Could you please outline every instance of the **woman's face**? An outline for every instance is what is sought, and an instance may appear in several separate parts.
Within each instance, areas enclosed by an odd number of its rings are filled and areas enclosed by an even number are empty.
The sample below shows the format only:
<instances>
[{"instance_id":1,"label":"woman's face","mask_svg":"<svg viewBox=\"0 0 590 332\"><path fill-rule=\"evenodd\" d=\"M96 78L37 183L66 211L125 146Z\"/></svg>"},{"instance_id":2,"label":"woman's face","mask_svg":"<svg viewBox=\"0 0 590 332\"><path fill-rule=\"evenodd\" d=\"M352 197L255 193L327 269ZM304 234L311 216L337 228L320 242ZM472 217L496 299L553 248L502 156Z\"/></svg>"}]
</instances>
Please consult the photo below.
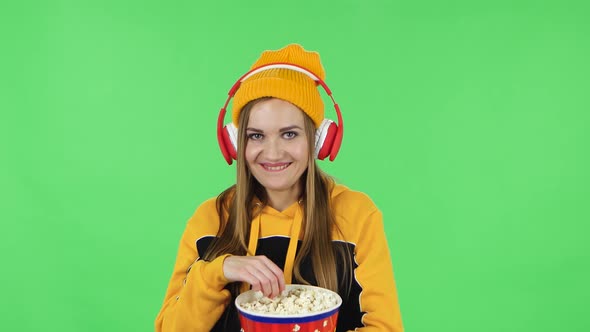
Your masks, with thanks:
<instances>
[{"instance_id":1,"label":"woman's face","mask_svg":"<svg viewBox=\"0 0 590 332\"><path fill-rule=\"evenodd\" d=\"M304 128L304 114L299 108L288 102L280 99L272 98L257 103L252 107L246 130L247 140L245 150L245 156L249 169L261 185L265 187L269 195L280 192L293 194L299 196L301 192L301 186L299 179L306 169L308 164L308 143Z\"/></svg>"}]
</instances>

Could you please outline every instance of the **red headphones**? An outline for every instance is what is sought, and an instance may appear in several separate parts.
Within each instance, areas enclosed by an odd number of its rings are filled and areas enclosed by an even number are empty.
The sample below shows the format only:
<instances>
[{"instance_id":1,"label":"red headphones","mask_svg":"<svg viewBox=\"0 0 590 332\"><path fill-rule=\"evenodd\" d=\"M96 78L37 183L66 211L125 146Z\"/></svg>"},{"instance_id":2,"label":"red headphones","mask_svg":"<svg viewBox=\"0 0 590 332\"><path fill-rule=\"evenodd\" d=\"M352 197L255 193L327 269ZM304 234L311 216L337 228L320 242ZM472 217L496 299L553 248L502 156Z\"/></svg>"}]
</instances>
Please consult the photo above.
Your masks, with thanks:
<instances>
[{"instance_id":1,"label":"red headphones","mask_svg":"<svg viewBox=\"0 0 590 332\"><path fill-rule=\"evenodd\" d=\"M331 99L337 114L338 124L328 119L324 119L320 126L316 131L315 144L315 154L316 158L322 160L330 155L330 161L334 160L340 148L343 136L343 121L339 106L335 101L330 90L324 81L308 70L302 67L293 64L285 63L271 63L252 69L237 80L228 93L228 97L218 116L217 131L217 137L220 148L225 159L230 166L237 157L237 152L238 130L232 122L223 127L223 122L228 104L233 97L243 81L257 73L268 69L277 68L291 69L302 73L313 79L317 84L321 85Z\"/></svg>"}]
</instances>

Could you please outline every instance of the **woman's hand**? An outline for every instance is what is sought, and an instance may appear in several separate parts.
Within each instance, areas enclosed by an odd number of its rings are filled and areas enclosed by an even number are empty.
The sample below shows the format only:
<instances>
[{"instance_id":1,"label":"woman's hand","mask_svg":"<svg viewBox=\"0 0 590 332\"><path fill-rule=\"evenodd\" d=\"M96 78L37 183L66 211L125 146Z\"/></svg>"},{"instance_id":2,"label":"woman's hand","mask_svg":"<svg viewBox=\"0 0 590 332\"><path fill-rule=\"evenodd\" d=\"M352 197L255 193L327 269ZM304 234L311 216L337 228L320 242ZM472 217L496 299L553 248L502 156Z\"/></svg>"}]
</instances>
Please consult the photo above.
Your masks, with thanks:
<instances>
[{"instance_id":1,"label":"woman's hand","mask_svg":"<svg viewBox=\"0 0 590 332\"><path fill-rule=\"evenodd\" d=\"M283 272L278 266L265 256L229 256L224 260L223 267L224 277L230 282L240 281L249 283L254 291L261 291L263 295L272 298L279 296L285 288L285 284Z\"/></svg>"}]
</instances>

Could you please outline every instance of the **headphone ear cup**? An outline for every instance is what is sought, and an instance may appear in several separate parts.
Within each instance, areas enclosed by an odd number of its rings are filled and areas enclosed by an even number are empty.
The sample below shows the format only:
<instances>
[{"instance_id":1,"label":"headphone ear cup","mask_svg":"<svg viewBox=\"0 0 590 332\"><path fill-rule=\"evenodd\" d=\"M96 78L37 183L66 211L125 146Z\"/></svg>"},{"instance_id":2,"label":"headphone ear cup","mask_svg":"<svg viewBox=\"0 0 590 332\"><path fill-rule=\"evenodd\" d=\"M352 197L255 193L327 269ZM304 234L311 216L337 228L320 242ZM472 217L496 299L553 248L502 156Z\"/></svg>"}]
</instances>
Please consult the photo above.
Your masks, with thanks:
<instances>
[{"instance_id":1,"label":"headphone ear cup","mask_svg":"<svg viewBox=\"0 0 590 332\"><path fill-rule=\"evenodd\" d=\"M322 160L330 155L338 130L337 124L332 121L328 119L324 119L322 123L316 132L315 151L316 158Z\"/></svg>"},{"instance_id":2,"label":"headphone ear cup","mask_svg":"<svg viewBox=\"0 0 590 332\"><path fill-rule=\"evenodd\" d=\"M232 159L235 160L237 159L237 142L238 130L233 123L228 123L223 129L222 135L223 143L227 152L227 156L224 150L222 152L230 165L232 163Z\"/></svg>"}]
</instances>

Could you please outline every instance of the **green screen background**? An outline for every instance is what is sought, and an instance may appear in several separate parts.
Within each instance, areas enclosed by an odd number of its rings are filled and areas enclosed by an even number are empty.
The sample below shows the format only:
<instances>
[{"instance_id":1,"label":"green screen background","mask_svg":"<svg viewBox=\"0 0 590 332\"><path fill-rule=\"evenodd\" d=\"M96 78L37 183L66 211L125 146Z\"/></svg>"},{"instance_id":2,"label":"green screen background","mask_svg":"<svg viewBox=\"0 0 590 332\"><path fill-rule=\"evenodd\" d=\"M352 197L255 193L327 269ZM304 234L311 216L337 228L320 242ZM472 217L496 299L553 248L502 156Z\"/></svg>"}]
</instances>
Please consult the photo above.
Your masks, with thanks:
<instances>
[{"instance_id":1,"label":"green screen background","mask_svg":"<svg viewBox=\"0 0 590 332\"><path fill-rule=\"evenodd\" d=\"M590 289L589 199L590 87L590 5L583 1L298 1L28 1L0 4L0 173L1 331L150 331L164 295L184 226L198 204L232 184L235 168L226 166L216 143L216 118L231 85L267 49L277 49L293 41L320 52L327 74L326 80L342 109L346 130L342 150L334 163L319 162L323 168L349 187L368 193L383 212L394 267L403 319L407 331L589 331L587 312ZM328 103L327 117L336 118Z\"/></svg>"}]
</instances>

